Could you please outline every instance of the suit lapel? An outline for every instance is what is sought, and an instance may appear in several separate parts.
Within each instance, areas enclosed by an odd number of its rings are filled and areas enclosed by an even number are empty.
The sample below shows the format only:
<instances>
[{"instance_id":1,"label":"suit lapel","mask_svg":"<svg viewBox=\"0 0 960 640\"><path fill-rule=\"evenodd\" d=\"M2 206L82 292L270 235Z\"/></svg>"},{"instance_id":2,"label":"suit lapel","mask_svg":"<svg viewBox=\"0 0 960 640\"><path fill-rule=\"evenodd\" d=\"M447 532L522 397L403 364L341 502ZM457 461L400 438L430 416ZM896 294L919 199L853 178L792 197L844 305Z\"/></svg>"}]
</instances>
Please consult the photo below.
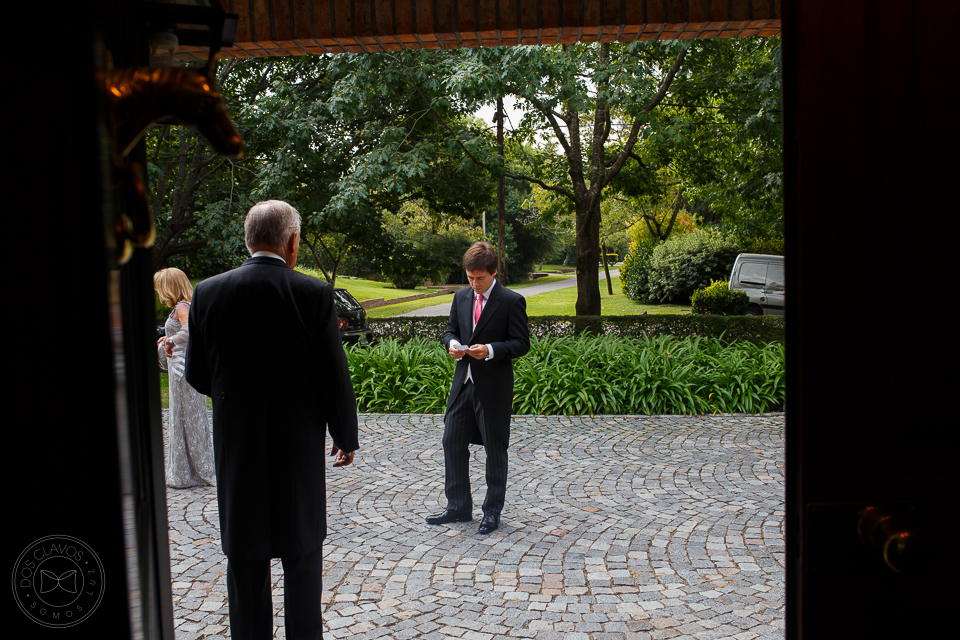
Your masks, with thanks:
<instances>
[{"instance_id":1,"label":"suit lapel","mask_svg":"<svg viewBox=\"0 0 960 640\"><path fill-rule=\"evenodd\" d=\"M473 318L472 304L473 300L473 290L468 288L468 293L461 295L461 300L457 302L458 306L458 315L460 319L460 329L466 345L472 344L473 324L472 320Z\"/></svg>"}]
</instances>

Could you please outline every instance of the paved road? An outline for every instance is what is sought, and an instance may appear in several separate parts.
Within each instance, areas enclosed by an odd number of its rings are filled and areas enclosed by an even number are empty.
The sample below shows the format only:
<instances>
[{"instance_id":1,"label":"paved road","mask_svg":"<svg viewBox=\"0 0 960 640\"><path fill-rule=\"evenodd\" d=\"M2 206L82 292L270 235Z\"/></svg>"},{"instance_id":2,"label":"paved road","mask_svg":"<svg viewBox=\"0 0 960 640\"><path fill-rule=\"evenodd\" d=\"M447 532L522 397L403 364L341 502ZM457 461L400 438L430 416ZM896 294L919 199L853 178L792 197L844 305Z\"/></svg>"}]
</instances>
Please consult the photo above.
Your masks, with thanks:
<instances>
[{"instance_id":1,"label":"paved road","mask_svg":"<svg viewBox=\"0 0 960 640\"><path fill-rule=\"evenodd\" d=\"M324 546L323 612L326 638L442 639L629 640L660 638L784 638L783 417L676 417L600 416L596 418L523 416L514 419L507 504L500 530L484 537L475 532L478 522L432 527L423 518L442 509L441 417L432 415L362 415L361 449L355 466L328 470L330 534ZM220 551L217 503L214 489L167 490L177 639L228 638L224 558ZM274 562L275 637L284 637L280 561ZM480 486L483 452L475 447L472 475L475 488ZM475 504L482 503L482 491L476 490Z\"/></svg>"},{"instance_id":2,"label":"paved road","mask_svg":"<svg viewBox=\"0 0 960 640\"><path fill-rule=\"evenodd\" d=\"M576 286L576 276L570 276L564 280L560 280L538 285L533 285L515 290L526 298L543 293ZM426 307L399 315L399 317L428 316L449 316L452 302L452 299L442 304ZM612 278L619 275L619 269L612 269L610 272ZM601 280L605 279L605 273L601 270L600 275Z\"/></svg>"}]
</instances>

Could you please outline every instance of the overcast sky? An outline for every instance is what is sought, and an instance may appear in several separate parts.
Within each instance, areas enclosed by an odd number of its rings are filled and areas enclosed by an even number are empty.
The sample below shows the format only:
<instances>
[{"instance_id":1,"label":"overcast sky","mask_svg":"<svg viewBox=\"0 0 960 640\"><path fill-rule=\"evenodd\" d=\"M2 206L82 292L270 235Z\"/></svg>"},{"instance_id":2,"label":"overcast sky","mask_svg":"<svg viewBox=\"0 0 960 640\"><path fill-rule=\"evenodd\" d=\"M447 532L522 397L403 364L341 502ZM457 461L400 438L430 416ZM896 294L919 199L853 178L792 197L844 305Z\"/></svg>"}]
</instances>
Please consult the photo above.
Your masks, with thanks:
<instances>
[{"instance_id":1,"label":"overcast sky","mask_svg":"<svg viewBox=\"0 0 960 640\"><path fill-rule=\"evenodd\" d=\"M523 114L520 110L515 108L515 102L513 96L506 96L504 99L504 107L507 114L507 119L505 123L505 130L513 129L519 126ZM495 135L496 129L493 119L496 109L495 102L478 110L474 115L485 122Z\"/></svg>"}]
</instances>

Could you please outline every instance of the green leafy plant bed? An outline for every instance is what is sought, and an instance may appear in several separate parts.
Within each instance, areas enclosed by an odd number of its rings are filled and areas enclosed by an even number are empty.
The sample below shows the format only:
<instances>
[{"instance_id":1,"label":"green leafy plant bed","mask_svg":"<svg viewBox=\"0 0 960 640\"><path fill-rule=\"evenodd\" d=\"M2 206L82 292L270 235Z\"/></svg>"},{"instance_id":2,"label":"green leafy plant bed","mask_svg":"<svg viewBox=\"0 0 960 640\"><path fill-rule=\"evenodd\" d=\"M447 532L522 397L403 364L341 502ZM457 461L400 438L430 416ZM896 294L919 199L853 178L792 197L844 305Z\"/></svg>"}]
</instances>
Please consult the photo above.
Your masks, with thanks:
<instances>
[{"instance_id":1,"label":"green leafy plant bed","mask_svg":"<svg viewBox=\"0 0 960 640\"><path fill-rule=\"evenodd\" d=\"M529 354L515 361L515 395L513 411L518 414L633 414L759 413L782 409L785 396L784 347L780 341L762 345L746 341L730 341L714 338L664 336L639 338L580 335L543 340L533 337ZM389 338L369 348L348 347L347 352L360 410L366 412L443 413L455 363L440 342L414 338L405 343Z\"/></svg>"},{"instance_id":2,"label":"green leafy plant bed","mask_svg":"<svg viewBox=\"0 0 960 640\"><path fill-rule=\"evenodd\" d=\"M652 314L624 316L532 316L527 319L531 335L543 339L577 335L583 333L635 338L663 336L724 338L728 341L742 340L760 344L784 340L784 316L732 316ZM390 338L403 342L416 338L438 342L442 341L448 317L402 317L368 318L368 325L373 329L374 340Z\"/></svg>"}]
</instances>

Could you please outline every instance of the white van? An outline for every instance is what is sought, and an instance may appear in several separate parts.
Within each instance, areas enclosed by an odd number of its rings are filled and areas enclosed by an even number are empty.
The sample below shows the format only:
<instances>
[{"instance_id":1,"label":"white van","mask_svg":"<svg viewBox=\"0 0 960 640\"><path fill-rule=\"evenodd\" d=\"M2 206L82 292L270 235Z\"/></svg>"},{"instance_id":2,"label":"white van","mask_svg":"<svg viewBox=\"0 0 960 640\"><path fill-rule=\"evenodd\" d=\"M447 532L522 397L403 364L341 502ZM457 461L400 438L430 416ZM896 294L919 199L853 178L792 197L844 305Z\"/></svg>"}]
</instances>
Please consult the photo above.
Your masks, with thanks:
<instances>
[{"instance_id":1,"label":"white van","mask_svg":"<svg viewBox=\"0 0 960 640\"><path fill-rule=\"evenodd\" d=\"M733 266L729 282L729 289L734 290L738 289L746 291L750 300L750 305L747 315L784 315L785 270L783 256L760 254L739 254Z\"/></svg>"}]
</instances>

